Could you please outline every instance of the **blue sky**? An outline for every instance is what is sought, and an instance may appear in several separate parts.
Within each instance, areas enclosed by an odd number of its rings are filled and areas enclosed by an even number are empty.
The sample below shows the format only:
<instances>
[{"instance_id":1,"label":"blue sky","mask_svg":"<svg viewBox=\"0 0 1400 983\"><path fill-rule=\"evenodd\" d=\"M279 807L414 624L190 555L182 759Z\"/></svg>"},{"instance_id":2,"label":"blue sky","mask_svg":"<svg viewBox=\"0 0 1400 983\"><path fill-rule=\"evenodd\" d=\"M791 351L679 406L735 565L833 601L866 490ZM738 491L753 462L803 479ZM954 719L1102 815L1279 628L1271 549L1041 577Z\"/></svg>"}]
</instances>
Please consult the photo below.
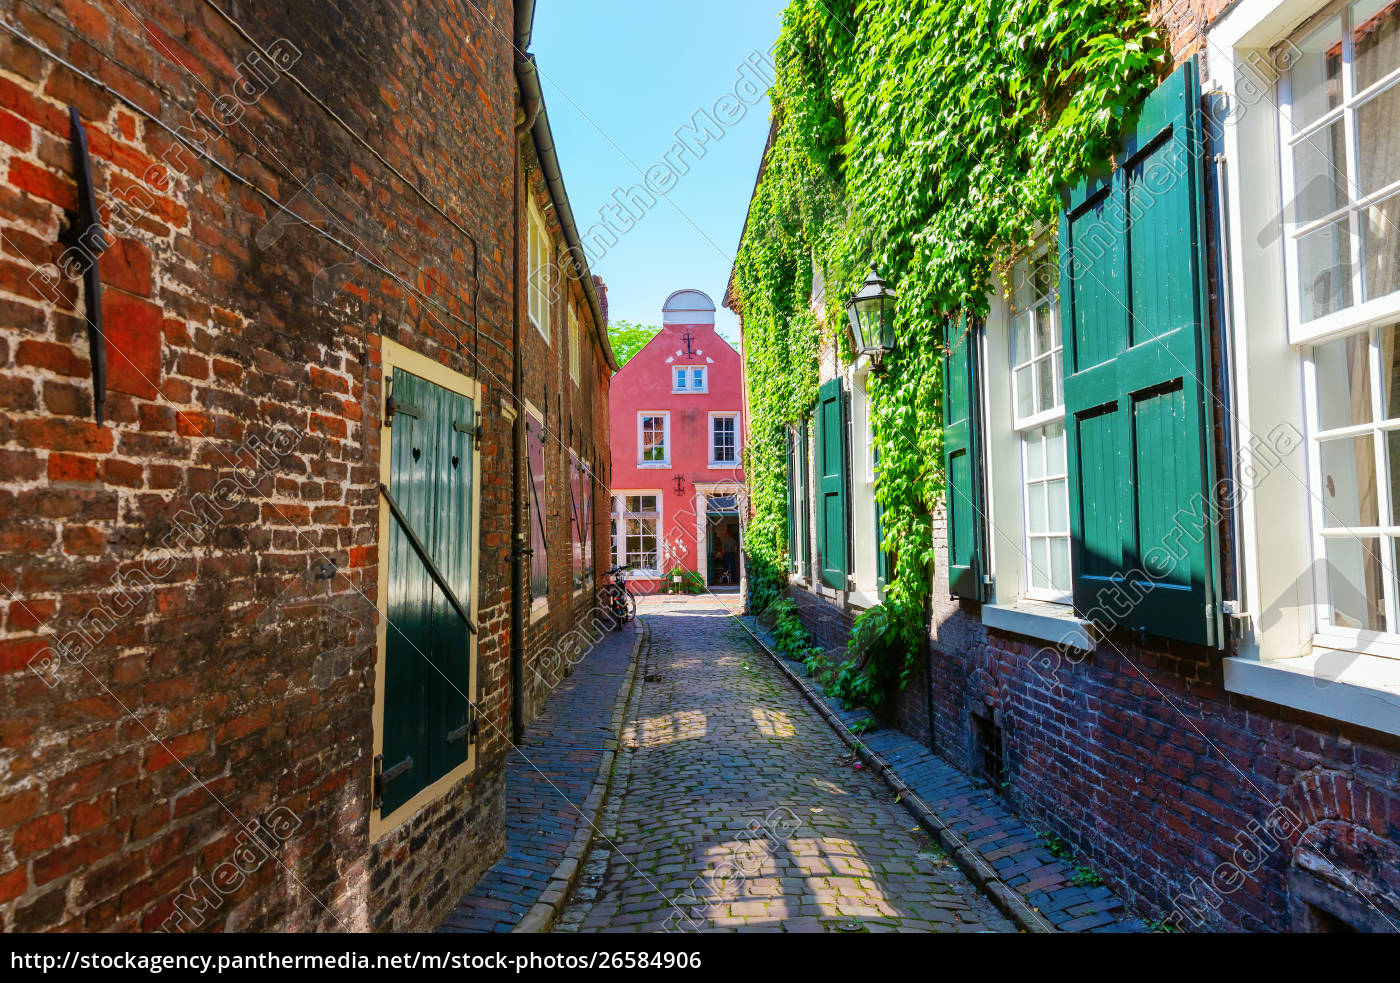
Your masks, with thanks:
<instances>
[{"instance_id":1,"label":"blue sky","mask_svg":"<svg viewBox=\"0 0 1400 983\"><path fill-rule=\"evenodd\" d=\"M677 130L688 129L698 108L714 114L716 101L735 92L745 60L758 51L765 62L778 33L784 0L713 0L703 5L626 0L586 3L575 0L538 0L531 51L536 54L565 183L581 234L599 220L599 210L612 203L614 190L640 184L650 166L662 162L666 173L684 168L687 172L656 186L669 188L651 207L631 206L632 219L623 218L615 207L607 214L618 229L630 224L592 265L608 284L611 318L659 325L661 303L674 289L697 287L715 299L719 331L737 345L738 319L722 308L722 298L767 133L769 112L766 95L756 98L736 121L741 103L728 101L729 121L716 121L719 135L694 152L674 153ZM740 93L751 100L753 89L740 87Z\"/></svg>"}]
</instances>

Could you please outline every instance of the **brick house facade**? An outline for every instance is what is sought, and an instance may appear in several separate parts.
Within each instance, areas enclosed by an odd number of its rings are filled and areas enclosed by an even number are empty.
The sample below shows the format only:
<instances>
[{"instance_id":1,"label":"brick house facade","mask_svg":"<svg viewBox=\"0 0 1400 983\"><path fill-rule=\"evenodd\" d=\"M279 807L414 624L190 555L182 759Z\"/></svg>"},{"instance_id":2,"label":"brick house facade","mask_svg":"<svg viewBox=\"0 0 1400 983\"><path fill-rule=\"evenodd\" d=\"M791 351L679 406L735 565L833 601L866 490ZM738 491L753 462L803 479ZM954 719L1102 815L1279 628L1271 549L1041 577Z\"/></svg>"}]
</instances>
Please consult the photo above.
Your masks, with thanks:
<instances>
[{"instance_id":1,"label":"brick house facade","mask_svg":"<svg viewBox=\"0 0 1400 983\"><path fill-rule=\"evenodd\" d=\"M1330 353L1358 336L1374 342L1346 350L1385 364L1395 294L1379 289L1400 231L1357 222L1362 285L1320 314L1306 314L1323 289L1295 272L1309 261L1286 244L1297 226L1279 184L1299 180L1278 147L1302 126L1273 104L1284 84L1306 93L1313 62L1388 74L1400 66L1398 5L1242 0L1152 5L1178 71L1171 76L1204 118L1196 172L1203 285L1199 298L1206 458L1233 483L1199 524L1188 553L1208 542L1215 550L1217 592L1191 614L1156 620L1140 603L1131 620L1083 603L1082 571L1057 566L1057 533L1077 565L1088 552L1075 527L1024 519L1057 470L1083 482L1067 513L1106 463L1049 467L1066 426L1087 426L1071 404L1057 414L1018 410L1012 331L1041 301L992 298L992 314L966 336L986 381L969 411L986 433L975 475L990 520L968 526L980 544L950 546L949 508L936 514L928 659L895 702L896 721L958 767L1002 787L1008 803L1034 826L1068 843L1144 914L1187 930L1396 930L1400 923L1400 683L1381 576L1337 577L1342 561L1309 561L1314 544L1346 543L1330 508L1310 487L1366 501L1367 454L1339 465L1326 438L1334 405L1358 405L1356 425L1372 416L1360 382L1328 403ZM854 570L835 588L811 565L794 573L789 591L816 636L839 659L852 616L873 603ZM1345 74L1327 111L1345 116L1391 83ZM863 365L840 366L827 352L821 370L859 405ZM1043 466L1026 472L1017 437L1037 440ZM1052 297L1046 311L1072 325L1077 297ZM857 410L849 418L850 448L857 458L868 439ZM859 562L861 530L874 516L853 506L850 536ZM1400 121L1372 110L1369 125L1396 128ZM1190 467L1185 451L1163 469L1175 475ZM1076 228L1073 204L1058 237ZM1374 306L1354 315L1352 298ZM1369 149L1355 151L1365 172ZM1168 636L1207 635L1206 643Z\"/></svg>"},{"instance_id":2,"label":"brick house facade","mask_svg":"<svg viewBox=\"0 0 1400 983\"><path fill-rule=\"evenodd\" d=\"M592 593L568 594L573 559L566 491L606 502L607 396L612 367L601 288L582 266L563 264L549 296L550 341L533 335L525 314L527 199L547 210L557 253L580 256L538 93L521 81L533 4L446 2L415 6L69 2L0 4L0 309L0 672L0 925L6 930L429 930L504 849L503 766L513 723L530 719L559 675L552 646ZM406 437L427 407L388 399L406 376L461 412L428 452L445 474L471 467L470 494L450 500L463 523L457 540L431 522L419 530L458 584L477 631L444 657L469 680L472 728L445 736L454 755L397 811L377 804L376 777L387 716L403 717L385 673L397 574L423 578L379 486L407 497L393 470L424 449ZM544 456L550 581L571 601L512 633L512 536L523 528L527 471L514 434L522 399L546 409L550 444ZM81 215L83 184L68 107L79 111L109 246L99 261L107 372L104 422L96 422L81 265L59 240ZM519 386L512 386L517 340L528 347ZM570 450L586 476L571 486ZM511 637L524 643L512 672ZM425 589L442 611L445 592Z\"/></svg>"}]
</instances>

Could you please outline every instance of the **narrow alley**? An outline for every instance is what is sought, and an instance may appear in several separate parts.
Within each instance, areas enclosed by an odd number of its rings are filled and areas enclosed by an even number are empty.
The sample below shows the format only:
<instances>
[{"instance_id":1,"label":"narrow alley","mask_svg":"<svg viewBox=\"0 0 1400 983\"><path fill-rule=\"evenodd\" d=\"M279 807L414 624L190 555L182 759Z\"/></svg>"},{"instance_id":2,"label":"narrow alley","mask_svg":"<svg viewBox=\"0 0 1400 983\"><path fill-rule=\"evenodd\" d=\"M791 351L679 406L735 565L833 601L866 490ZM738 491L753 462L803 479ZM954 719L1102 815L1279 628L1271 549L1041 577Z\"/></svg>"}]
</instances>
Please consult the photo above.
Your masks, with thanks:
<instances>
[{"instance_id":1,"label":"narrow alley","mask_svg":"<svg viewBox=\"0 0 1400 983\"><path fill-rule=\"evenodd\" d=\"M640 676L622 735L618 772L578 886L554 929L558 931L1007 931L1014 928L930 840L880 783L859 767L839 738L783 677L721 601L713 596L643 600L641 614L649 629Z\"/></svg>"}]
</instances>

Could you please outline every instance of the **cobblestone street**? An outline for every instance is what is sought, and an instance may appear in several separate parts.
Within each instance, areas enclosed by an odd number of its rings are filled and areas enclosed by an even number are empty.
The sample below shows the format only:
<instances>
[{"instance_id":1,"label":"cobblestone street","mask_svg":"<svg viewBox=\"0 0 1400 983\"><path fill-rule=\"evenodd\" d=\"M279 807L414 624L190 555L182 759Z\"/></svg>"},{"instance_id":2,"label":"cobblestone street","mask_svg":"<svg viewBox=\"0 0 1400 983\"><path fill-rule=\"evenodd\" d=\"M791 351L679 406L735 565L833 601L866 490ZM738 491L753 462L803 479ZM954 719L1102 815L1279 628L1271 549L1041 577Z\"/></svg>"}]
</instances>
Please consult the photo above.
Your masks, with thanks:
<instances>
[{"instance_id":1,"label":"cobblestone street","mask_svg":"<svg viewBox=\"0 0 1400 983\"><path fill-rule=\"evenodd\" d=\"M857 766L848 749L792 687L721 603L712 598L653 598L640 605L651 632L637 692L626 714L617 773L599 823L601 830L571 899L555 926L556 931L744 930L749 931L1010 931L1013 927L949 860L875 779Z\"/></svg>"}]
</instances>

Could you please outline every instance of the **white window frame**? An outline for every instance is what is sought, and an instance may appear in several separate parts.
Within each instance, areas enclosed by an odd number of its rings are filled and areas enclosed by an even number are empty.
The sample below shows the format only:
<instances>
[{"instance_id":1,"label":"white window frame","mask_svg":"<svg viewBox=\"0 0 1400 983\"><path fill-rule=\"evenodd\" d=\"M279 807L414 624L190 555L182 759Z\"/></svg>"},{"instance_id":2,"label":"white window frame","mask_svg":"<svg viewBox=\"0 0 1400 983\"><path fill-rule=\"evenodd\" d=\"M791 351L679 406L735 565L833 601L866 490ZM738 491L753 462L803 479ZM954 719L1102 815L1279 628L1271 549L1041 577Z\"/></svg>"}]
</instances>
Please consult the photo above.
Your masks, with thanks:
<instances>
[{"instance_id":1,"label":"white window frame","mask_svg":"<svg viewBox=\"0 0 1400 983\"><path fill-rule=\"evenodd\" d=\"M656 524L655 533L658 567L636 567L630 572L634 576L645 578L656 578L662 576L660 566L664 564L664 517L665 495L658 489L614 490L612 508L613 530L613 550L618 564L627 566L631 558L627 551L627 523L630 518L639 521L653 518ZM650 496L656 499L656 512L628 512L625 508L627 497Z\"/></svg>"},{"instance_id":2,"label":"white window frame","mask_svg":"<svg viewBox=\"0 0 1400 983\"><path fill-rule=\"evenodd\" d=\"M1284 113L1272 110L1278 54L1309 20L1320 24L1329 7L1314 0L1239 0L1212 27L1206 40L1207 77L1245 111L1230 113L1221 124L1229 266L1227 270L1233 403L1226 418L1239 459L1233 463L1242 485L1236 494L1243 593L1230 612L1238 639L1223 664L1226 691L1400 735L1400 660L1383 653L1384 648L1399 653L1396 636L1365 639L1354 633L1319 631L1317 579L1310 576L1314 547L1316 474L1312 468L1311 402L1306 391L1311 343L1390 320L1364 303L1308 323L1307 332L1299 333L1287 227L1277 225L1284 194ZM1272 239L1259 233L1271 227L1285 233ZM1275 148L1261 157L1259 147Z\"/></svg>"},{"instance_id":3,"label":"white window frame","mask_svg":"<svg viewBox=\"0 0 1400 983\"><path fill-rule=\"evenodd\" d=\"M1045 472L1034 478L1030 477L1029 455L1031 434L1059 423L1064 441L1065 411L1061 373L1063 340L1059 317L1058 287L1044 295L1033 294L1032 264L1049 256L1055 239L1051 236L1045 238L1012 266L1004 339L1008 354L1012 426L1015 433L1020 471L1020 492L1024 569L1021 596L1031 600L1064 605L1072 603L1072 558L1069 562L1070 583L1062 590L1033 586L1034 552L1031 544L1033 539L1063 539L1073 552L1069 528L1063 534L1031 532L1030 487L1037 484L1049 487L1052 482L1063 479L1066 499L1064 513L1068 519L1068 469L1055 473ZM1043 304L1049 309L1052 341L1049 351L1026 358L1015 352L1016 321L1023 316L1028 317L1028 338L1034 341L1037 309ZM1035 366L1046 360L1052 365L1052 386L1058 389L1059 401L1049 409L1040 410L1038 377ZM1020 390L1016 378L1017 371L1030 367L1032 413L1023 417L1018 415ZM1029 306L1024 311L1016 307L1017 297L1023 277L1030 286ZM989 337L988 344L997 343Z\"/></svg>"},{"instance_id":4,"label":"white window frame","mask_svg":"<svg viewBox=\"0 0 1400 983\"><path fill-rule=\"evenodd\" d=\"M708 460L710 468L721 469L729 468L734 469L739 467L741 462L740 415L739 411L711 411L708 415ZM734 456L733 460L725 461L718 460L716 456L715 423L721 419L729 419L733 421L733 444Z\"/></svg>"},{"instance_id":5,"label":"white window frame","mask_svg":"<svg viewBox=\"0 0 1400 983\"><path fill-rule=\"evenodd\" d=\"M528 205L527 236L527 261L528 307L530 321L548 344L551 340L551 335L552 249L547 225L533 197Z\"/></svg>"},{"instance_id":6,"label":"white window frame","mask_svg":"<svg viewBox=\"0 0 1400 983\"><path fill-rule=\"evenodd\" d=\"M1363 240L1360 217L1369 206L1388 201L1400 202L1400 179L1364 195L1359 186L1359 146L1355 110L1400 84L1400 66L1360 92L1355 91L1350 24L1351 0L1337 0L1321 6L1305 25L1287 35L1286 41L1301 42L1335 16L1341 19L1342 66L1341 71L1342 95L1340 105L1323 113L1294 134L1292 124L1294 103L1289 72L1282 73L1276 86L1280 120L1278 144L1282 202L1291 203L1298 188L1294 179L1291 150L1302 143L1314 141L1339 120L1343 123L1347 173L1346 201L1342 206L1304 223L1297 222L1290 204L1283 215L1285 273L1289 291L1287 299L1289 340L1297 344L1350 333L1359 326L1375 324L1391 317L1400 309L1400 288L1376 299L1362 300L1365 263L1362 256ZM1315 319L1302 321L1298 239L1342 219L1346 220L1351 268L1351 305Z\"/></svg>"},{"instance_id":7,"label":"white window frame","mask_svg":"<svg viewBox=\"0 0 1400 983\"><path fill-rule=\"evenodd\" d=\"M670 411L662 410L639 411L637 415L636 435L637 443L637 467L644 469L662 469L671 467L671 440ZM644 421L649 418L661 418L663 426L663 451L664 459L660 461L647 461L644 457Z\"/></svg>"},{"instance_id":8,"label":"white window frame","mask_svg":"<svg viewBox=\"0 0 1400 983\"><path fill-rule=\"evenodd\" d=\"M708 365L687 365L672 365L672 394L708 394ZM701 372L701 381L698 387L693 385L695 371ZM678 385L677 373L683 373L682 380Z\"/></svg>"}]
</instances>

